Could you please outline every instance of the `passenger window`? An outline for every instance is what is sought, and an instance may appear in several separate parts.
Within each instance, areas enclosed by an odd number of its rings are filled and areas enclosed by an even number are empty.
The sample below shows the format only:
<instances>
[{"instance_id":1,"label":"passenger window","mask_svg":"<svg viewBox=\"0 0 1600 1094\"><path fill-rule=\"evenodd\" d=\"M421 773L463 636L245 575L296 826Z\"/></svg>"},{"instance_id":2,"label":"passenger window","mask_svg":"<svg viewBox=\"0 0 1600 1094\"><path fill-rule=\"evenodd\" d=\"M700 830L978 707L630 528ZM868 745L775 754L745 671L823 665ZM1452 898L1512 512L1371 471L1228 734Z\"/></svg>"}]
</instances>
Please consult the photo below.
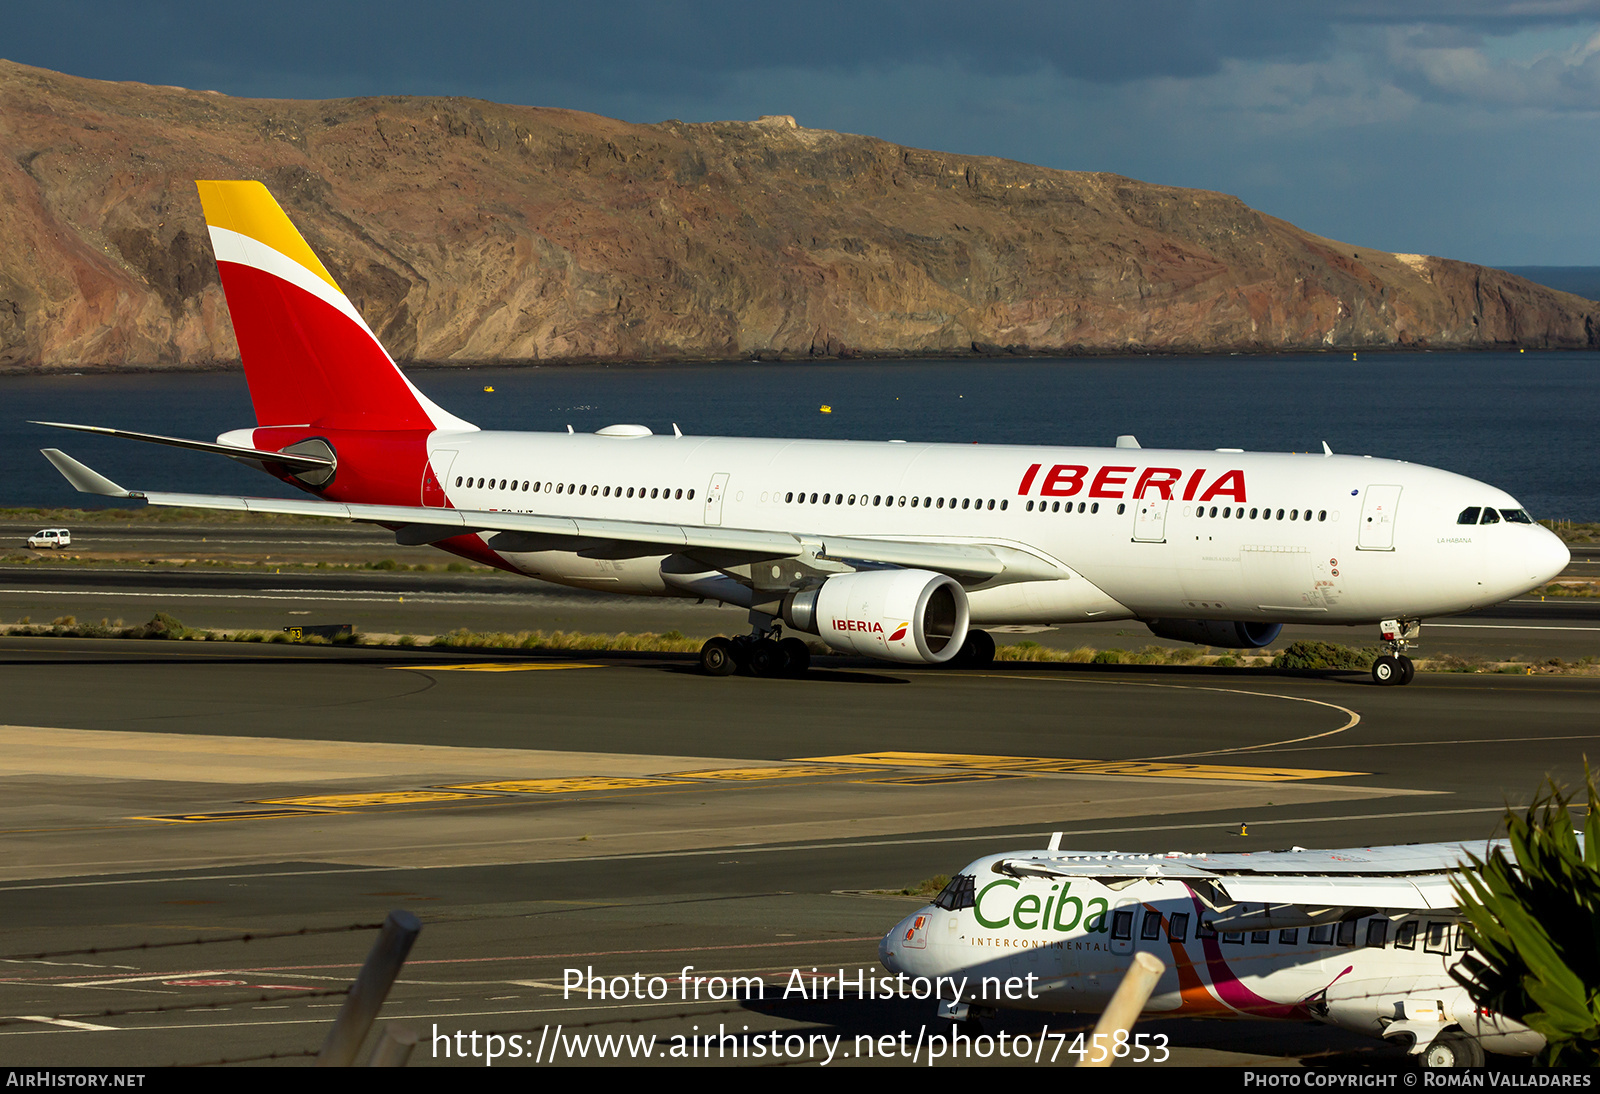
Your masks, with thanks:
<instances>
[{"instance_id":1,"label":"passenger window","mask_svg":"<svg viewBox=\"0 0 1600 1094\"><path fill-rule=\"evenodd\" d=\"M1292 946L1298 944L1298 929L1284 929L1279 931L1279 941L1280 945L1288 945Z\"/></svg>"},{"instance_id":2,"label":"passenger window","mask_svg":"<svg viewBox=\"0 0 1600 1094\"><path fill-rule=\"evenodd\" d=\"M1413 949L1415 942L1418 926L1418 922L1414 920L1403 921L1398 927L1395 936L1394 945L1398 948Z\"/></svg>"},{"instance_id":3,"label":"passenger window","mask_svg":"<svg viewBox=\"0 0 1600 1094\"><path fill-rule=\"evenodd\" d=\"M1132 939L1134 912L1130 909L1118 909L1113 914L1113 921L1111 935L1114 940L1128 941Z\"/></svg>"},{"instance_id":4,"label":"passenger window","mask_svg":"<svg viewBox=\"0 0 1600 1094\"><path fill-rule=\"evenodd\" d=\"M693 489L690 489L687 494L687 500L693 500L695 492Z\"/></svg>"},{"instance_id":5,"label":"passenger window","mask_svg":"<svg viewBox=\"0 0 1600 1094\"><path fill-rule=\"evenodd\" d=\"M1170 915L1168 923L1168 940L1182 942L1186 939L1189 917L1189 913L1183 912L1177 912Z\"/></svg>"},{"instance_id":6,"label":"passenger window","mask_svg":"<svg viewBox=\"0 0 1600 1094\"><path fill-rule=\"evenodd\" d=\"M1474 525L1478 523L1479 518L1481 511L1481 507L1467 507L1460 514L1457 521L1458 525Z\"/></svg>"},{"instance_id":7,"label":"passenger window","mask_svg":"<svg viewBox=\"0 0 1600 1094\"><path fill-rule=\"evenodd\" d=\"M1373 919L1368 922L1365 943L1367 947L1381 948L1385 945L1387 938L1388 921L1384 919Z\"/></svg>"},{"instance_id":8,"label":"passenger window","mask_svg":"<svg viewBox=\"0 0 1600 1094\"><path fill-rule=\"evenodd\" d=\"M996 503L994 499L989 499L987 502L986 508L991 511L995 509Z\"/></svg>"},{"instance_id":9,"label":"passenger window","mask_svg":"<svg viewBox=\"0 0 1600 1094\"><path fill-rule=\"evenodd\" d=\"M1429 922L1426 928L1424 946L1425 952L1440 954L1449 953L1448 924L1437 922Z\"/></svg>"},{"instance_id":10,"label":"passenger window","mask_svg":"<svg viewBox=\"0 0 1600 1094\"><path fill-rule=\"evenodd\" d=\"M1311 927L1308 932L1308 942L1314 945L1332 945L1334 938L1334 926L1330 924Z\"/></svg>"},{"instance_id":11,"label":"passenger window","mask_svg":"<svg viewBox=\"0 0 1600 1094\"><path fill-rule=\"evenodd\" d=\"M1146 911L1141 931L1141 940L1148 941L1157 941L1160 937L1162 922L1162 918L1159 912L1153 911Z\"/></svg>"},{"instance_id":12,"label":"passenger window","mask_svg":"<svg viewBox=\"0 0 1600 1094\"><path fill-rule=\"evenodd\" d=\"M1473 949L1469 935L1465 924L1456 926L1456 950L1459 952L1468 952Z\"/></svg>"},{"instance_id":13,"label":"passenger window","mask_svg":"<svg viewBox=\"0 0 1600 1094\"><path fill-rule=\"evenodd\" d=\"M1319 522L1325 522L1327 518L1327 511L1323 510L1318 512L1318 516L1317 518Z\"/></svg>"},{"instance_id":14,"label":"passenger window","mask_svg":"<svg viewBox=\"0 0 1600 1094\"><path fill-rule=\"evenodd\" d=\"M1270 944L1270 931L1263 930L1252 932L1251 937L1251 943L1261 945Z\"/></svg>"},{"instance_id":15,"label":"passenger window","mask_svg":"<svg viewBox=\"0 0 1600 1094\"><path fill-rule=\"evenodd\" d=\"M461 476L457 476L455 480L455 486L458 487L462 486L463 480Z\"/></svg>"},{"instance_id":16,"label":"passenger window","mask_svg":"<svg viewBox=\"0 0 1600 1094\"><path fill-rule=\"evenodd\" d=\"M1354 946L1356 938L1357 924L1356 920L1348 920L1338 923L1337 944L1342 947Z\"/></svg>"},{"instance_id":17,"label":"passenger window","mask_svg":"<svg viewBox=\"0 0 1600 1094\"><path fill-rule=\"evenodd\" d=\"M1008 500L1001 500L1000 505L1000 509L1003 511L1007 509L1008 505Z\"/></svg>"},{"instance_id":18,"label":"passenger window","mask_svg":"<svg viewBox=\"0 0 1600 1094\"><path fill-rule=\"evenodd\" d=\"M1244 932L1236 931L1234 932L1224 932L1222 936L1222 941L1228 943L1243 944L1244 940Z\"/></svg>"},{"instance_id":19,"label":"passenger window","mask_svg":"<svg viewBox=\"0 0 1600 1094\"><path fill-rule=\"evenodd\" d=\"M1126 509L1126 505L1119 503L1117 510L1117 515L1123 515ZM1004 504L1002 502L1002 507Z\"/></svg>"},{"instance_id":20,"label":"passenger window","mask_svg":"<svg viewBox=\"0 0 1600 1094\"><path fill-rule=\"evenodd\" d=\"M1483 526L1500 522L1500 518L1495 509L1485 507L1480 522Z\"/></svg>"},{"instance_id":21,"label":"passenger window","mask_svg":"<svg viewBox=\"0 0 1600 1094\"><path fill-rule=\"evenodd\" d=\"M1091 504L1088 511L1092 514L1097 513L1099 507L1097 502ZM1080 512L1082 512L1082 503L1080 503Z\"/></svg>"},{"instance_id":22,"label":"passenger window","mask_svg":"<svg viewBox=\"0 0 1600 1094\"><path fill-rule=\"evenodd\" d=\"M1026 511L1032 512L1034 508L1034 504L1031 500L1026 503Z\"/></svg>"},{"instance_id":23,"label":"passenger window","mask_svg":"<svg viewBox=\"0 0 1600 1094\"><path fill-rule=\"evenodd\" d=\"M919 507L920 501L921 499L917 497L911 497L911 507L915 508Z\"/></svg>"}]
</instances>

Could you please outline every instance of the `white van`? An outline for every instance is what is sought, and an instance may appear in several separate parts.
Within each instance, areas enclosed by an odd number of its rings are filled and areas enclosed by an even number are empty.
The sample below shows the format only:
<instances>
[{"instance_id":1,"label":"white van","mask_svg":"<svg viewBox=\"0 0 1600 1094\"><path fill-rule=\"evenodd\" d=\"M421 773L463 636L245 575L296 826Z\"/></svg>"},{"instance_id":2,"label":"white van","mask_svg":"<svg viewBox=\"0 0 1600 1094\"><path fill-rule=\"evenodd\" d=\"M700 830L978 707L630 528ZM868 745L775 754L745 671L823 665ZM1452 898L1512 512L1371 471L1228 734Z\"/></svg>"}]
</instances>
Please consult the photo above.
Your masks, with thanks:
<instances>
[{"instance_id":1,"label":"white van","mask_svg":"<svg viewBox=\"0 0 1600 1094\"><path fill-rule=\"evenodd\" d=\"M43 529L30 536L27 541L27 547L36 549L49 548L63 548L71 545L71 539L70 530L63 528Z\"/></svg>"}]
</instances>

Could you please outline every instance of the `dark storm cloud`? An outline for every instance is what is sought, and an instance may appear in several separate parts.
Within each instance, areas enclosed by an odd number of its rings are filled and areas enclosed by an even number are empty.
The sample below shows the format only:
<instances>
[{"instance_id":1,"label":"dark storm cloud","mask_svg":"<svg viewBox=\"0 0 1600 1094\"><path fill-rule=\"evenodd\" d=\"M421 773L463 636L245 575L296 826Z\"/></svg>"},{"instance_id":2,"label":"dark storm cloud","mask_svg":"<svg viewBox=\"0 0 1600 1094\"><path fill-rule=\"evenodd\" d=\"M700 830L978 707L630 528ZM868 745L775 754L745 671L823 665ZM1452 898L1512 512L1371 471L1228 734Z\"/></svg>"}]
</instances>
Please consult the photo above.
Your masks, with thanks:
<instances>
[{"instance_id":1,"label":"dark storm cloud","mask_svg":"<svg viewBox=\"0 0 1600 1094\"><path fill-rule=\"evenodd\" d=\"M849 72L921 63L992 75L1042 71L1105 85L1157 77L1191 78L1216 73L1228 60L1304 61L1326 56L1341 25L1422 24L1487 35L1600 17L1600 0L1536 3L1448 3L1425 0L1299 5L1273 0L1162 0L1119 4L1008 0L977 5L968 0L762 2L758 0L623 0L602 4L524 2L336 4L291 0L271 5L196 3L106 4L66 0L11 10L3 50L10 59L90 76L202 85L236 94L296 96L314 94L448 93L481 94L561 86L609 95L710 93L733 74L773 69Z\"/></svg>"}]
</instances>

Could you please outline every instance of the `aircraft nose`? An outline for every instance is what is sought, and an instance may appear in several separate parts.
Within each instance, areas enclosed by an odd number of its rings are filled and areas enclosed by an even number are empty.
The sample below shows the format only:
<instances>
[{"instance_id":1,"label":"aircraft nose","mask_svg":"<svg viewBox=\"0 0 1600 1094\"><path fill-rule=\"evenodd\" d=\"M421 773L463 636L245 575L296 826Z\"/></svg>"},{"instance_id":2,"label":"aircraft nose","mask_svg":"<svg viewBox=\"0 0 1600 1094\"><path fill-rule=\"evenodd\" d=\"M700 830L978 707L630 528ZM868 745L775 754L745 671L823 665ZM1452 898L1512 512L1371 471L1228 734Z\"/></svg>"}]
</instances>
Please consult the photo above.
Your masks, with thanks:
<instances>
[{"instance_id":1,"label":"aircraft nose","mask_svg":"<svg viewBox=\"0 0 1600 1094\"><path fill-rule=\"evenodd\" d=\"M888 972L897 973L904 971L896 960L894 943L904 935L905 925L903 921L894 928L880 940L878 948L878 955L880 963Z\"/></svg>"},{"instance_id":2,"label":"aircraft nose","mask_svg":"<svg viewBox=\"0 0 1600 1094\"><path fill-rule=\"evenodd\" d=\"M908 965L900 951L901 946L913 930L917 916L911 915L904 918L880 940L878 951L880 964L887 970L894 973L909 972Z\"/></svg>"},{"instance_id":3,"label":"aircraft nose","mask_svg":"<svg viewBox=\"0 0 1600 1094\"><path fill-rule=\"evenodd\" d=\"M1530 553L1531 578L1538 584L1544 584L1563 572L1570 562L1571 556L1570 551L1558 536L1546 529L1538 529L1542 534L1535 543Z\"/></svg>"}]
</instances>

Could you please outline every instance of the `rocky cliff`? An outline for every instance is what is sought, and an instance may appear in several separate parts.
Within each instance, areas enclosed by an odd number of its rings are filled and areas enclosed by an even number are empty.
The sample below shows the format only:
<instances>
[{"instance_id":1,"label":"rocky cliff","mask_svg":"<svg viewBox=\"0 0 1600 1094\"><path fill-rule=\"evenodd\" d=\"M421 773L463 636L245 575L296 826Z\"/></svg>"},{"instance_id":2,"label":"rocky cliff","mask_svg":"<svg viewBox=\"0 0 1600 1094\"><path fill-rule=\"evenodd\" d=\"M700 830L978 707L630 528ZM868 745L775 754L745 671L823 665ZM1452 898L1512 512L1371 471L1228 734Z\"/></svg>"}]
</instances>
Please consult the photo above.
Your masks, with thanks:
<instances>
[{"instance_id":1,"label":"rocky cliff","mask_svg":"<svg viewBox=\"0 0 1600 1094\"><path fill-rule=\"evenodd\" d=\"M429 362L772 357L809 355L1273 350L1377 347L1600 346L1600 305L1494 270L1434 257L1392 254L1315 237L1225 195L902 147L875 139L796 127L788 117L726 123L634 125L585 114L455 99L383 98L318 102L241 100L210 92L85 80L0 61L0 367L187 367L237 358L192 179L257 178L267 183L397 359Z\"/></svg>"}]
</instances>

